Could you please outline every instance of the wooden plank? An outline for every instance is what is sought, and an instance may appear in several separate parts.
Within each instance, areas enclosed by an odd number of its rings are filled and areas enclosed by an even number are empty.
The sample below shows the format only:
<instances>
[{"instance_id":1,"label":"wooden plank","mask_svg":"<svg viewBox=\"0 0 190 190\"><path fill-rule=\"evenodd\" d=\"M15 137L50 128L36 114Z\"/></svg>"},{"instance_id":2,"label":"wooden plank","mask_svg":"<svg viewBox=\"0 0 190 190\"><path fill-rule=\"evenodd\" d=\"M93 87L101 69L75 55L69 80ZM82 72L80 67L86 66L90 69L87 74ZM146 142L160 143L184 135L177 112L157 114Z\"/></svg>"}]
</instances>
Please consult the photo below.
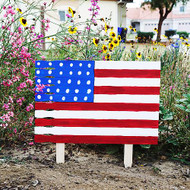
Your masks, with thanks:
<instances>
[{"instance_id":1,"label":"wooden plank","mask_svg":"<svg viewBox=\"0 0 190 190\"><path fill-rule=\"evenodd\" d=\"M125 144L124 147L124 164L125 168L130 167L132 167L133 157L133 145L129 144Z\"/></svg>"},{"instance_id":2,"label":"wooden plank","mask_svg":"<svg viewBox=\"0 0 190 190\"><path fill-rule=\"evenodd\" d=\"M66 162L65 161L65 143L56 143L56 162L57 164L62 163Z\"/></svg>"}]
</instances>

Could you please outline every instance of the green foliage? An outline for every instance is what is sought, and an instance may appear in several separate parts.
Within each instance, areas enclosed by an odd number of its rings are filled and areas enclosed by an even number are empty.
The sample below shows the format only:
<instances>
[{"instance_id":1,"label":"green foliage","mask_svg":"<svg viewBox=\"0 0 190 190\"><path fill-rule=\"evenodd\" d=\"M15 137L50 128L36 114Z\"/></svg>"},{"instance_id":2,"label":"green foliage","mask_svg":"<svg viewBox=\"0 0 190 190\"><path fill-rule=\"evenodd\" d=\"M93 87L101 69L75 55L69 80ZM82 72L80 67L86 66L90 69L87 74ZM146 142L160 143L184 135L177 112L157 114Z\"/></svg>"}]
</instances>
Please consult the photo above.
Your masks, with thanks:
<instances>
[{"instance_id":1,"label":"green foliage","mask_svg":"<svg viewBox=\"0 0 190 190\"><path fill-rule=\"evenodd\" d=\"M137 31L138 42L142 43L151 42L154 35L154 33L152 32L145 32Z\"/></svg>"},{"instance_id":2,"label":"green foliage","mask_svg":"<svg viewBox=\"0 0 190 190\"><path fill-rule=\"evenodd\" d=\"M189 33L185 31L179 31L176 33L180 36L178 37L181 37L185 39L187 39L189 35Z\"/></svg>"},{"instance_id":3,"label":"green foliage","mask_svg":"<svg viewBox=\"0 0 190 190\"><path fill-rule=\"evenodd\" d=\"M176 34L176 30L165 30L165 36L169 37L167 38L169 39Z\"/></svg>"}]
</instances>

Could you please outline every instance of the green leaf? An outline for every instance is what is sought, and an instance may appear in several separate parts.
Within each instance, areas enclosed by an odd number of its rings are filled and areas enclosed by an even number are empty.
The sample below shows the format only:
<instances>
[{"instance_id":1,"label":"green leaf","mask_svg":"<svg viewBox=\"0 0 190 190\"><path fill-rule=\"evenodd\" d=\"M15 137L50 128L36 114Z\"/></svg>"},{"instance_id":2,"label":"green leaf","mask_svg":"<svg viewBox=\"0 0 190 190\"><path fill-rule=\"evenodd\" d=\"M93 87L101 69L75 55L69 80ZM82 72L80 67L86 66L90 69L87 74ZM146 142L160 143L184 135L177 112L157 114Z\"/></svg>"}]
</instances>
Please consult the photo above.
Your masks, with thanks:
<instances>
[{"instance_id":1,"label":"green leaf","mask_svg":"<svg viewBox=\"0 0 190 190\"><path fill-rule=\"evenodd\" d=\"M186 109L186 107L182 105L176 104L175 106L180 109L185 111Z\"/></svg>"},{"instance_id":2,"label":"green leaf","mask_svg":"<svg viewBox=\"0 0 190 190\"><path fill-rule=\"evenodd\" d=\"M168 131L168 126L159 126L159 131Z\"/></svg>"},{"instance_id":3,"label":"green leaf","mask_svg":"<svg viewBox=\"0 0 190 190\"><path fill-rule=\"evenodd\" d=\"M152 146L150 145L140 145L141 147L145 149L148 149Z\"/></svg>"},{"instance_id":4,"label":"green leaf","mask_svg":"<svg viewBox=\"0 0 190 190\"><path fill-rule=\"evenodd\" d=\"M170 112L166 114L165 114L162 119L163 120L173 120L173 114L174 113Z\"/></svg>"}]
</instances>

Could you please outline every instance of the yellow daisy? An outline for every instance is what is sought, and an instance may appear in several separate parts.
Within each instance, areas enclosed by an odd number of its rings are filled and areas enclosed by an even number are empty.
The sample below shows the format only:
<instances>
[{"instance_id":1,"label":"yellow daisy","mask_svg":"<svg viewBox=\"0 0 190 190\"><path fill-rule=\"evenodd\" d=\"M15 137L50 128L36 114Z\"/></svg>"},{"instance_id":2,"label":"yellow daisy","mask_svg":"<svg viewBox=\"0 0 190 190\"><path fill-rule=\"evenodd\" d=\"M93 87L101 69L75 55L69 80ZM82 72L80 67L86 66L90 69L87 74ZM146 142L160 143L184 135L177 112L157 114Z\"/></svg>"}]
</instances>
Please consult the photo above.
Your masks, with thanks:
<instances>
[{"instance_id":1,"label":"yellow daisy","mask_svg":"<svg viewBox=\"0 0 190 190\"><path fill-rule=\"evenodd\" d=\"M70 7L69 6L68 11L71 15L73 17L74 17L75 11L72 11L74 10Z\"/></svg>"},{"instance_id":2,"label":"yellow daisy","mask_svg":"<svg viewBox=\"0 0 190 190\"><path fill-rule=\"evenodd\" d=\"M132 30L133 28L130 24L129 28Z\"/></svg>"},{"instance_id":3,"label":"yellow daisy","mask_svg":"<svg viewBox=\"0 0 190 190\"><path fill-rule=\"evenodd\" d=\"M108 48L104 45L102 47L103 53L106 53Z\"/></svg>"},{"instance_id":4,"label":"yellow daisy","mask_svg":"<svg viewBox=\"0 0 190 190\"><path fill-rule=\"evenodd\" d=\"M153 50L156 51L157 51L157 48L153 47Z\"/></svg>"},{"instance_id":5,"label":"yellow daisy","mask_svg":"<svg viewBox=\"0 0 190 190\"><path fill-rule=\"evenodd\" d=\"M158 29L156 28L154 28L154 31L158 33Z\"/></svg>"},{"instance_id":6,"label":"yellow daisy","mask_svg":"<svg viewBox=\"0 0 190 190\"><path fill-rule=\"evenodd\" d=\"M112 41L110 44L109 42L109 51L112 51L114 49L114 45Z\"/></svg>"},{"instance_id":7,"label":"yellow daisy","mask_svg":"<svg viewBox=\"0 0 190 190\"><path fill-rule=\"evenodd\" d=\"M27 20L22 17L19 19L19 20L21 24L25 27L27 26Z\"/></svg>"},{"instance_id":8,"label":"yellow daisy","mask_svg":"<svg viewBox=\"0 0 190 190\"><path fill-rule=\"evenodd\" d=\"M121 40L121 36L119 34L118 37L119 43Z\"/></svg>"},{"instance_id":9,"label":"yellow daisy","mask_svg":"<svg viewBox=\"0 0 190 190\"><path fill-rule=\"evenodd\" d=\"M116 34L112 31L111 33L110 31L110 36L111 38L115 38L116 36Z\"/></svg>"},{"instance_id":10,"label":"yellow daisy","mask_svg":"<svg viewBox=\"0 0 190 190\"><path fill-rule=\"evenodd\" d=\"M70 34L73 34L77 32L77 27L68 26L70 27L69 28L68 30Z\"/></svg>"},{"instance_id":11,"label":"yellow daisy","mask_svg":"<svg viewBox=\"0 0 190 190\"><path fill-rule=\"evenodd\" d=\"M136 32L136 28L133 28L133 31Z\"/></svg>"},{"instance_id":12,"label":"yellow daisy","mask_svg":"<svg viewBox=\"0 0 190 190\"><path fill-rule=\"evenodd\" d=\"M111 55L108 53L105 57L105 58L108 62L111 58Z\"/></svg>"},{"instance_id":13,"label":"yellow daisy","mask_svg":"<svg viewBox=\"0 0 190 190\"><path fill-rule=\"evenodd\" d=\"M107 32L108 28L107 24L105 22L105 32Z\"/></svg>"},{"instance_id":14,"label":"yellow daisy","mask_svg":"<svg viewBox=\"0 0 190 190\"><path fill-rule=\"evenodd\" d=\"M136 53L137 58L139 58L139 60L142 56L143 55L139 52Z\"/></svg>"},{"instance_id":15,"label":"yellow daisy","mask_svg":"<svg viewBox=\"0 0 190 190\"><path fill-rule=\"evenodd\" d=\"M112 41L115 47L118 46L119 46L119 40L117 38L113 38Z\"/></svg>"},{"instance_id":16,"label":"yellow daisy","mask_svg":"<svg viewBox=\"0 0 190 190\"><path fill-rule=\"evenodd\" d=\"M15 9L21 14L22 14L22 10L19 8Z\"/></svg>"},{"instance_id":17,"label":"yellow daisy","mask_svg":"<svg viewBox=\"0 0 190 190\"><path fill-rule=\"evenodd\" d=\"M100 39L93 38L93 42L96 47L98 46L99 40Z\"/></svg>"}]
</instances>

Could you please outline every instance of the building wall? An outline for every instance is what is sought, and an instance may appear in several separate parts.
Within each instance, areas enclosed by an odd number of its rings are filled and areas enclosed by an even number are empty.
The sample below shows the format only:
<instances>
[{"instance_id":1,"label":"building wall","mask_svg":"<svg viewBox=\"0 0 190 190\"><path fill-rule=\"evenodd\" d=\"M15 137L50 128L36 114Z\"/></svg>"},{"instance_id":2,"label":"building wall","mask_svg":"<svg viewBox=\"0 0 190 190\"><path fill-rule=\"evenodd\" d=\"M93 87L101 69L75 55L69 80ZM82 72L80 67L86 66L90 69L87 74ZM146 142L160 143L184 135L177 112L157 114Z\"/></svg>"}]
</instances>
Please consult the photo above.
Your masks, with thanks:
<instances>
[{"instance_id":1,"label":"building wall","mask_svg":"<svg viewBox=\"0 0 190 190\"><path fill-rule=\"evenodd\" d=\"M190 2L186 3L188 4L183 5L183 3L179 3L173 8L172 15L169 15L167 19L163 22L162 29L161 33L164 34L165 32L165 30L173 29L179 31L186 31L190 33ZM150 19L137 19L133 20L132 18L127 18L127 22L126 20L127 26L131 25L132 22L140 22L140 31L148 32L153 31L154 27L158 27L158 19L151 19L151 15L150 14ZM184 7L184 11L183 13L183 9Z\"/></svg>"}]
</instances>

